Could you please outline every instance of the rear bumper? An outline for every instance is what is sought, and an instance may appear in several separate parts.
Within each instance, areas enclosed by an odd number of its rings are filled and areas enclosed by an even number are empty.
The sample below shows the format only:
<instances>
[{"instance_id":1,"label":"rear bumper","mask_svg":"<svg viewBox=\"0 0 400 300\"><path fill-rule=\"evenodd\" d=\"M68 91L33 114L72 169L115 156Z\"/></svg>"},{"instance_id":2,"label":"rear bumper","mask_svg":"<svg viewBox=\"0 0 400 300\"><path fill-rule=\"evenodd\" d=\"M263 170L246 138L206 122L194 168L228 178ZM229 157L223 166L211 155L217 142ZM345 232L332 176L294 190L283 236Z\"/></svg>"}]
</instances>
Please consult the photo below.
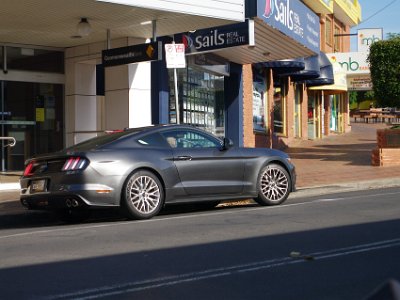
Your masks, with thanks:
<instances>
[{"instance_id":1,"label":"rear bumper","mask_svg":"<svg viewBox=\"0 0 400 300\"><path fill-rule=\"evenodd\" d=\"M115 199L119 199L119 194L111 187L105 185L95 184L77 184L59 185L55 184L49 185L46 191L33 193L31 191L30 182L21 182L21 187L20 200L23 205L31 209L50 209L73 208L109 207L118 206L120 202Z\"/></svg>"}]
</instances>

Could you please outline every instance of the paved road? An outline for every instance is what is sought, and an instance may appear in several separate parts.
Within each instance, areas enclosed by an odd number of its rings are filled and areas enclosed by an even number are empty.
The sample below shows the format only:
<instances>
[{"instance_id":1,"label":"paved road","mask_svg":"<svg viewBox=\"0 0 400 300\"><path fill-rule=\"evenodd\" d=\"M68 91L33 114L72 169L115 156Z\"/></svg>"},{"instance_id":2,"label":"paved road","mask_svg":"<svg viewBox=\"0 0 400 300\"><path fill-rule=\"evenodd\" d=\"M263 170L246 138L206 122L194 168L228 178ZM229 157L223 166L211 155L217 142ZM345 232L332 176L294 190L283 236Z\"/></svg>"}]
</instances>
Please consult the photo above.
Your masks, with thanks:
<instances>
[{"instance_id":1,"label":"paved road","mask_svg":"<svg viewBox=\"0 0 400 300\"><path fill-rule=\"evenodd\" d=\"M391 278L400 279L400 219L400 188L391 188L291 199L284 206L267 208L251 205L218 208L213 210L184 212L176 209L151 220L131 222L120 219L117 214L100 215L84 224L68 225L62 224L50 214L23 211L13 202L2 203L7 206L0 217L0 299L250 299L364 299L380 284Z\"/></svg>"}]
</instances>

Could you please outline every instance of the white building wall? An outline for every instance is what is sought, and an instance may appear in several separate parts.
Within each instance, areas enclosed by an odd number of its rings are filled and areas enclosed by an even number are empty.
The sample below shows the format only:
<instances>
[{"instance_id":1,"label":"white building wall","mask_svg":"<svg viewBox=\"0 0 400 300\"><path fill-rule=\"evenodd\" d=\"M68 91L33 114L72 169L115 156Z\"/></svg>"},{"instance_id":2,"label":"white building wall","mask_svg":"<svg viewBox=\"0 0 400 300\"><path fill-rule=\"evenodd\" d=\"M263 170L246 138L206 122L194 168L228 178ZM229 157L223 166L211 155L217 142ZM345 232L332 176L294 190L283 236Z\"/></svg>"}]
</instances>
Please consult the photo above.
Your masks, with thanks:
<instances>
[{"instance_id":1,"label":"white building wall","mask_svg":"<svg viewBox=\"0 0 400 300\"><path fill-rule=\"evenodd\" d=\"M150 9L187 14L237 21L244 21L245 17L245 7L244 0L232 0L228 1L224 0L205 0L199 1L177 0L172 1L168 0L145 0L147 1L139 0L98 0L101 1L108 2Z\"/></svg>"},{"instance_id":2,"label":"white building wall","mask_svg":"<svg viewBox=\"0 0 400 300\"><path fill-rule=\"evenodd\" d=\"M105 73L105 96L96 96L96 64L101 64L101 51L107 47L105 42L70 48L66 50L65 75L66 88L65 93L65 117L66 147L98 135L101 131L151 125L151 88L150 63L133 64L106 68ZM126 38L111 42L113 47L121 47L141 43L144 41L130 38Z\"/></svg>"},{"instance_id":3,"label":"white building wall","mask_svg":"<svg viewBox=\"0 0 400 300\"><path fill-rule=\"evenodd\" d=\"M151 120L151 63L145 62L146 63L134 64L130 65L129 68L130 87L129 96L129 127L138 127L151 125L152 121Z\"/></svg>"}]
</instances>

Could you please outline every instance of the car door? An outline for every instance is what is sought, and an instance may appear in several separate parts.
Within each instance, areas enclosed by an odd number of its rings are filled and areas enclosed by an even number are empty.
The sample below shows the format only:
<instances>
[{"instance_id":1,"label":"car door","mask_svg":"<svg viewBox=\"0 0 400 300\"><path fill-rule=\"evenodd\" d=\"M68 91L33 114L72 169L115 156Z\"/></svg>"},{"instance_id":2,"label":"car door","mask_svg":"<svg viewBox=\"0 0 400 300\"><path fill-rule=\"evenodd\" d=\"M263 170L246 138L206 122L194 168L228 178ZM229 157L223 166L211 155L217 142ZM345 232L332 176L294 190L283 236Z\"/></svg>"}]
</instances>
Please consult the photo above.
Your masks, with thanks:
<instances>
[{"instance_id":1,"label":"car door","mask_svg":"<svg viewBox=\"0 0 400 300\"><path fill-rule=\"evenodd\" d=\"M174 162L178 171L179 176L186 193L193 196L197 195L238 194L242 193L243 187L244 163L241 154L240 149L233 147L225 150L221 150L221 144L220 140L204 132L190 129L181 129L164 132L163 134L173 149Z\"/></svg>"}]
</instances>

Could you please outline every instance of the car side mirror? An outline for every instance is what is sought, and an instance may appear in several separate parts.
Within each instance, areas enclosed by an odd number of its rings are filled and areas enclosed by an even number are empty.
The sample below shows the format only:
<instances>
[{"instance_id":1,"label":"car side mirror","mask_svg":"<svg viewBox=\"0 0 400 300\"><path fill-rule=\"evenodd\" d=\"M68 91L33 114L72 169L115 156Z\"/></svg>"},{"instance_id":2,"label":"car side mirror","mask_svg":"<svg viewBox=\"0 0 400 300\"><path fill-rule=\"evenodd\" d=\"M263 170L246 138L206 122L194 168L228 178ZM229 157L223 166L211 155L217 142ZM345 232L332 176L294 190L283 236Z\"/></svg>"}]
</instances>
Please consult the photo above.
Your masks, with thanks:
<instances>
[{"instance_id":1,"label":"car side mirror","mask_svg":"<svg viewBox=\"0 0 400 300\"><path fill-rule=\"evenodd\" d=\"M226 138L223 138L223 143L221 147L221 151L227 150L228 149L232 147L234 146L232 145L234 145L232 140L228 138L224 137Z\"/></svg>"}]
</instances>

